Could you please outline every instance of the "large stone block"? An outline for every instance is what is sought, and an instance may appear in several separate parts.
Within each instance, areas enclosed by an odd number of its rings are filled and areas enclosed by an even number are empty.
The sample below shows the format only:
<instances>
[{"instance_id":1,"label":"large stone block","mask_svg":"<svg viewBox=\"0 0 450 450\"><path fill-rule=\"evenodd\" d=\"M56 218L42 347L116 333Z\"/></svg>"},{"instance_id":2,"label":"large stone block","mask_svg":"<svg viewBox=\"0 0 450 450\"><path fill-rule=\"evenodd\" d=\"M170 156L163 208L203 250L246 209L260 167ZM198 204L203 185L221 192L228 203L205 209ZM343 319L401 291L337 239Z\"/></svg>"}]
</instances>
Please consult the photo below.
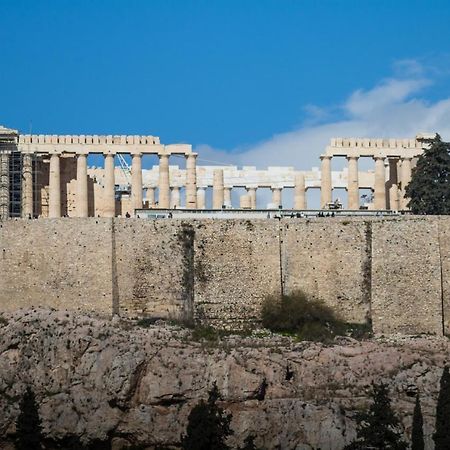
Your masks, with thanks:
<instances>
[{"instance_id":1,"label":"large stone block","mask_svg":"<svg viewBox=\"0 0 450 450\"><path fill-rule=\"evenodd\" d=\"M408 218L372 224L372 320L375 333L403 333L407 334L424 333L442 335L443 328L442 323L441 272L438 230L438 220L430 218Z\"/></svg>"},{"instance_id":2,"label":"large stone block","mask_svg":"<svg viewBox=\"0 0 450 450\"><path fill-rule=\"evenodd\" d=\"M439 241L441 269L442 292L444 332L446 335L450 335L450 217L446 216L441 216L438 221L439 233Z\"/></svg>"},{"instance_id":3,"label":"large stone block","mask_svg":"<svg viewBox=\"0 0 450 450\"><path fill-rule=\"evenodd\" d=\"M117 303L120 314L125 317L156 317L177 319L192 316L193 288L193 244L194 234L191 226L180 221L172 220L151 221L136 219L115 219L115 229L113 245L115 252L115 258L114 281L117 286Z\"/></svg>"},{"instance_id":4,"label":"large stone block","mask_svg":"<svg viewBox=\"0 0 450 450\"><path fill-rule=\"evenodd\" d=\"M275 220L205 220L200 221L192 221L195 232L195 278L194 282L195 300L195 313L197 318L221 326L236 327L244 322L259 319L262 302L265 296L273 294L279 295L281 290L279 241L279 223Z\"/></svg>"},{"instance_id":5,"label":"large stone block","mask_svg":"<svg viewBox=\"0 0 450 450\"><path fill-rule=\"evenodd\" d=\"M301 290L310 296L323 301L327 305L331 307L346 321L358 323L365 323L369 317L370 303L370 223L359 220L345 220L333 218L305 220L285 220L283 225L282 244L282 269L284 289L285 293Z\"/></svg>"},{"instance_id":6,"label":"large stone block","mask_svg":"<svg viewBox=\"0 0 450 450\"><path fill-rule=\"evenodd\" d=\"M37 220L13 220L0 222L0 310L14 310L22 307L45 306L61 309L92 311L110 315L112 303L111 262L111 220L105 219L41 219Z\"/></svg>"}]
</instances>

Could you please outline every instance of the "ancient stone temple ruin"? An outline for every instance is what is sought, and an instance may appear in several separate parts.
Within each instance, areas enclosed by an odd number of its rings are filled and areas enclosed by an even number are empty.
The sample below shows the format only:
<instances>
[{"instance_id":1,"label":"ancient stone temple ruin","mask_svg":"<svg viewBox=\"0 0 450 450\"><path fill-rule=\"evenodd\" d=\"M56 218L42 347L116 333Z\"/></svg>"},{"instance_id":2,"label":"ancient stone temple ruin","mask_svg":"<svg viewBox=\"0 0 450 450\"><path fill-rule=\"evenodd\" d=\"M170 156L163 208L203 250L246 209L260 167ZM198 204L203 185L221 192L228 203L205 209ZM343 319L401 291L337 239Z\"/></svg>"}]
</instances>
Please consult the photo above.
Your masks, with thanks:
<instances>
[{"instance_id":1,"label":"ancient stone temple ruin","mask_svg":"<svg viewBox=\"0 0 450 450\"><path fill-rule=\"evenodd\" d=\"M271 199L266 208L302 210L308 209L306 192L310 189L320 189L320 208L329 208L333 202L332 189L345 189L349 196L345 209L356 210L361 207L360 189L370 190L373 194L365 206L371 210L407 210L407 199L403 196L411 175L411 170L429 140L430 136L419 135L412 139L352 139L333 138L321 157L321 168L306 170L290 167L269 167L262 170L252 166L197 165L197 155L188 144L163 145L156 136L107 135L28 135L0 126L0 217L111 217L133 215L136 210L149 208L222 209L257 209L257 189L271 189ZM332 158L343 157L348 160L348 168L340 171L332 171ZM358 165L359 158L369 158L374 160L374 170L360 171ZM88 166L88 158L91 154L103 159L103 167ZM145 170L145 158L151 156L159 158L159 164ZM292 204L286 204L282 193L289 189L294 191ZM238 200L232 201L232 189L246 189ZM171 156L184 159L181 165L170 165Z\"/></svg>"}]
</instances>

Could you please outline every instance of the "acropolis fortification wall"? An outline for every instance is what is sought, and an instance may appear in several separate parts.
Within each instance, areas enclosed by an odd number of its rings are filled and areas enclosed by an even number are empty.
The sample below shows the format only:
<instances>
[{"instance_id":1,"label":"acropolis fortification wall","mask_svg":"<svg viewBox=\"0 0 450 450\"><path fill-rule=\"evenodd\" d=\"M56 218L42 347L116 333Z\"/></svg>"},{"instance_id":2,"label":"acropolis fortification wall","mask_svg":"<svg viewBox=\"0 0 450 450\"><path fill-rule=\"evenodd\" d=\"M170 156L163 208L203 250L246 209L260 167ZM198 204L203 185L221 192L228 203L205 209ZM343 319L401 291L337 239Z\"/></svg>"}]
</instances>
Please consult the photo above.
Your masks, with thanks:
<instances>
[{"instance_id":1,"label":"acropolis fortification wall","mask_svg":"<svg viewBox=\"0 0 450 450\"><path fill-rule=\"evenodd\" d=\"M346 320L362 323L371 318L376 333L431 333L439 335L450 332L450 217L409 217L391 218L341 218L234 220L155 220L104 218L88 218L26 220L20 219L0 222L0 311L42 305L63 309L91 311L105 315L116 313L129 318L153 317L196 318L217 326L234 328L258 319L262 300L266 295L300 289L326 302Z\"/></svg>"}]
</instances>

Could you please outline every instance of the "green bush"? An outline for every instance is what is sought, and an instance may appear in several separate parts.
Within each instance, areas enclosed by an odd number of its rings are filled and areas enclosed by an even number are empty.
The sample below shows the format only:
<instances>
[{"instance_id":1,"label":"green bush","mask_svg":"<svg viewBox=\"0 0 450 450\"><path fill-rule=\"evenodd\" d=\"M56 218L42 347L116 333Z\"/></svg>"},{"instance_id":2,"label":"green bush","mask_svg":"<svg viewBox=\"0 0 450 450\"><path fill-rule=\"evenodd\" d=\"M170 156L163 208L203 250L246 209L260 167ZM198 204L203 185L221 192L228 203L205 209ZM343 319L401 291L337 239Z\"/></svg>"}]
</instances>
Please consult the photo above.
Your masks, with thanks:
<instances>
[{"instance_id":1,"label":"green bush","mask_svg":"<svg viewBox=\"0 0 450 450\"><path fill-rule=\"evenodd\" d=\"M301 340L326 341L333 339L336 336L351 335L355 334L358 338L364 337L367 333L367 326L363 325L346 323L337 316L330 307L318 300L308 298L302 291L296 291L289 295L284 295L280 298L276 296L269 296L264 300L261 313L263 326L275 332L293 334Z\"/></svg>"}]
</instances>

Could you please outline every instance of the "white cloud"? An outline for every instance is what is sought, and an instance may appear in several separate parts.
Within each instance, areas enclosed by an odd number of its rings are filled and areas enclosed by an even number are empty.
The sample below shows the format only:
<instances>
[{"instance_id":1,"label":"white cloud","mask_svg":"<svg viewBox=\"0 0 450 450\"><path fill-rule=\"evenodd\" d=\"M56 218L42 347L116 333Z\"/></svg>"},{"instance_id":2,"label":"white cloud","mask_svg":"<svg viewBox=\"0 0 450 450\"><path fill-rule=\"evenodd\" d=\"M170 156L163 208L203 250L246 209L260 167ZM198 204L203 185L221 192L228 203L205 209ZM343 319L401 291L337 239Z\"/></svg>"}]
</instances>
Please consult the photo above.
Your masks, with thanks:
<instances>
[{"instance_id":1,"label":"white cloud","mask_svg":"<svg viewBox=\"0 0 450 450\"><path fill-rule=\"evenodd\" d=\"M319 165L319 157L332 137L413 137L420 132L439 132L444 139L450 139L450 97L433 103L425 100L421 95L424 88L432 84L432 80L425 77L421 65L413 60L398 62L395 67L396 77L384 80L369 90L357 89L343 102L339 109L340 120L323 121L319 124L309 120L293 131L277 134L242 151L235 149L231 151L217 150L207 146L200 146L196 148L202 160L217 161L242 165L255 165L262 168L271 165L289 165L306 170ZM308 104L307 109L313 112L313 119L319 115L326 120L327 112ZM334 109L332 117L336 117Z\"/></svg>"}]
</instances>

